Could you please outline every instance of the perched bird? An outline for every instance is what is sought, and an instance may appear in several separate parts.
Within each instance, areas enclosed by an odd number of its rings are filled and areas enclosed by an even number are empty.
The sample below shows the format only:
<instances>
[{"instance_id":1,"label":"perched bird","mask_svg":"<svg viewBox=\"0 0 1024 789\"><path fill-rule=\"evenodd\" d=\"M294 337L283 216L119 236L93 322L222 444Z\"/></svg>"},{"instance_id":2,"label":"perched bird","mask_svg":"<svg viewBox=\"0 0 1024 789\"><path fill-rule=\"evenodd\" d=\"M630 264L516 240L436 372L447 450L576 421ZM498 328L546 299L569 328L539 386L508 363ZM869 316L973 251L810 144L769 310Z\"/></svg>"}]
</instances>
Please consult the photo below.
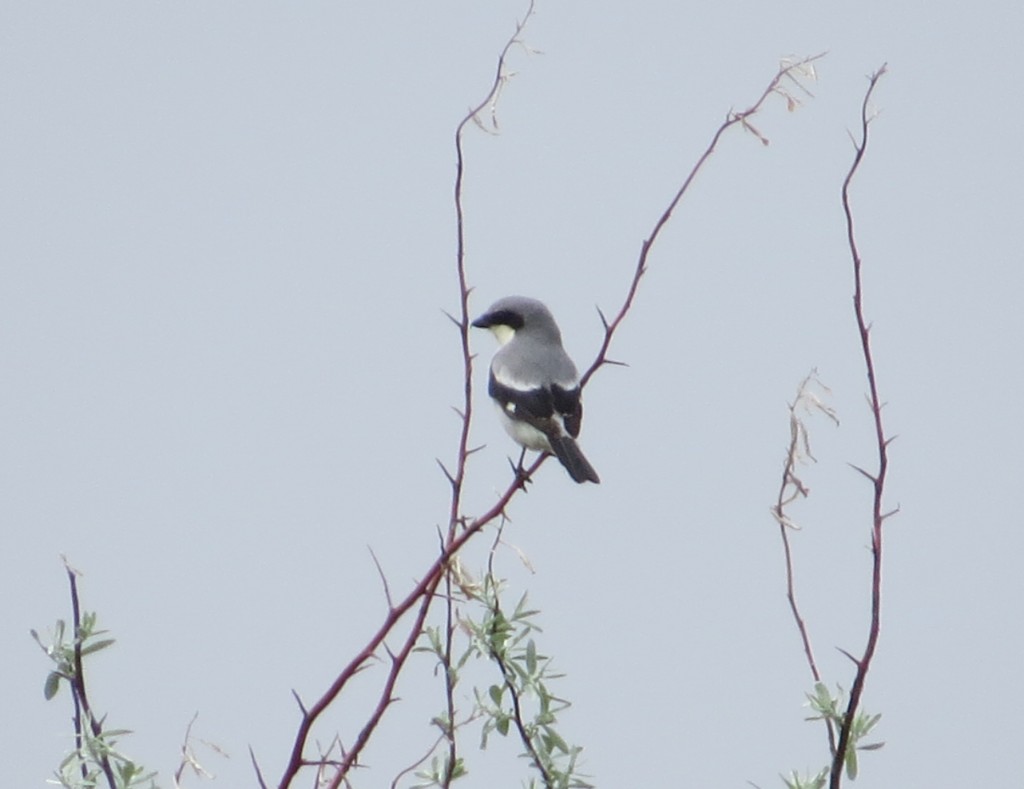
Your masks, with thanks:
<instances>
[{"instance_id":1,"label":"perched bird","mask_svg":"<svg viewBox=\"0 0 1024 789\"><path fill-rule=\"evenodd\" d=\"M471 324L475 327L490 329L501 345L491 361L488 391L498 407L504 427L513 439L522 447L554 454L576 482L600 482L598 475L574 441L580 432L582 413L578 373L574 364L563 348L560 331L551 313L543 303L530 297L510 296L498 301Z\"/></svg>"}]
</instances>

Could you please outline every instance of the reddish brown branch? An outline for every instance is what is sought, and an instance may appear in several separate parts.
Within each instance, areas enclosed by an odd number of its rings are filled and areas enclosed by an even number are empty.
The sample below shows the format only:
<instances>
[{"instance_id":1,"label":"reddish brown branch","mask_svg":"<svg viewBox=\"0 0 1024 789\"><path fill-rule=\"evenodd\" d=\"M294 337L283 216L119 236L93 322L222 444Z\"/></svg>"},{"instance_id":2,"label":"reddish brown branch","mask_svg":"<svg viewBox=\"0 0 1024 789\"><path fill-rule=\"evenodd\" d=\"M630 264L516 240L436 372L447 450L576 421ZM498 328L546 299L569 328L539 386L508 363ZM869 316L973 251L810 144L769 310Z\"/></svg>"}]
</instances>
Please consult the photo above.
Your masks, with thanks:
<instances>
[{"instance_id":1,"label":"reddish brown branch","mask_svg":"<svg viewBox=\"0 0 1024 789\"><path fill-rule=\"evenodd\" d=\"M789 100L794 101L781 86L782 82L788 79L800 84L794 75L799 73L824 55L820 54L781 67L756 102L743 112L730 111L713 136L709 145L695 163L667 207L656 222L648 238L643 241L640 252L626 296L619 310L610 322L601 314L604 331L604 337L595 359L581 378L581 388L585 386L596 371L606 364L614 363L607 356L614 334L630 310L638 290L641 279L646 272L648 255L663 229L702 168L715 151L721 138L729 129L738 124L755 134L762 142L767 143L767 139L750 124L749 120L761 110L772 93L779 93Z\"/></svg>"},{"instance_id":2,"label":"reddish brown branch","mask_svg":"<svg viewBox=\"0 0 1024 789\"><path fill-rule=\"evenodd\" d=\"M394 702L393 687L419 635L440 583L446 576L447 564L462 546L502 512L521 485L518 479L514 480L490 510L474 520L459 533L459 526L465 520L460 514L467 460L472 451L468 445L472 414L472 353L470 347L469 288L465 262L465 234L462 195L465 170L462 140L464 129L486 107L495 101L506 78L505 63L509 52L519 41L519 37L535 6L532 0L525 15L499 55L495 77L487 96L462 119L455 132L457 163L454 194L457 225L457 258L456 262L460 309L458 318L451 318L458 328L464 375L463 403L455 473L444 472L451 488L447 535L441 552L407 596L389 610L384 622L363 648L338 675L320 699L303 713L289 760L279 785L282 789L289 786L306 762L303 756L312 727L323 712L332 704L355 674L367 666L400 620L419 602L420 606L398 654L394 655L376 707L334 775L332 786L338 786L347 776L387 709ZM454 720L454 702L449 686L446 692L450 718ZM449 737L450 771L455 763L454 737ZM535 472L544 458L539 458L529 470ZM451 682L446 671L446 685ZM449 610L449 633L452 626Z\"/></svg>"},{"instance_id":3,"label":"reddish brown branch","mask_svg":"<svg viewBox=\"0 0 1024 789\"><path fill-rule=\"evenodd\" d=\"M321 698L303 715L290 759L280 784L281 788L289 786L304 763L302 753L313 724L338 696L352 677L370 663L386 638L398 623L421 599L432 600L447 564L463 546L487 525L501 514L520 486L519 479L514 479L494 505L448 543L413 589L389 611L382 625L360 652L347 664ZM377 722L391 701L383 694L373 717ZM404 657L399 661L397 655L389 671L388 684L394 685L390 678L399 672L404 662ZM350 766L359 754L354 747L345 762ZM527 471L530 475L540 466L539 457ZM414 629L409 632L412 638L418 637L420 630Z\"/></svg>"},{"instance_id":4,"label":"reddish brown branch","mask_svg":"<svg viewBox=\"0 0 1024 789\"><path fill-rule=\"evenodd\" d=\"M355 743L345 754L343 759L337 766L332 779L328 786L332 789L337 789L348 776L349 771L356 761L388 708L395 701L394 690L398 677L422 630L437 583L435 582L421 598L418 612L400 651L391 657L391 665L383 688L379 696L378 702L373 712L356 739Z\"/></svg>"},{"instance_id":5,"label":"reddish brown branch","mask_svg":"<svg viewBox=\"0 0 1024 789\"><path fill-rule=\"evenodd\" d=\"M842 186L842 203L846 220L848 244L853 264L855 288L854 293L854 310L869 387L869 401L873 418L879 470L874 475L866 474L873 486L871 614L867 642L860 658L855 661L857 666L832 763L829 789L840 789L847 749L852 746L850 735L879 638L881 619L882 529L886 514L883 508L883 497L888 465L888 444L882 422L882 402L879 396L875 366L870 344L870 328L864 316L863 303L862 263L855 236L854 221L849 192L851 183L860 166L867 148L870 122L869 105L872 94L879 80L886 72L885 64L871 76L861 109L861 140L855 143L855 157Z\"/></svg>"},{"instance_id":6,"label":"reddish brown branch","mask_svg":"<svg viewBox=\"0 0 1024 789\"><path fill-rule=\"evenodd\" d=\"M282 789L289 787L303 766L320 763L306 761L303 756L312 727L357 673L367 666L401 620L419 603L419 608L398 653L392 657L389 671L375 709L335 772L332 786L339 786L346 777L394 698L392 694L395 683L420 633L441 581L446 577L448 563L466 543L503 512L515 493L523 488L523 477L518 473L490 510L468 523L461 514L462 494L468 457L472 452L468 444L472 415L472 371L473 355L470 348L469 286L465 262L465 240L462 195L465 170L461 135L470 122L479 122L478 115L488 105L493 105L506 79L505 62L509 51L520 42L519 36L534 7L532 0L526 14L500 53L495 77L489 94L461 120L455 135L457 162L454 194L457 225L457 275L459 291L459 316L451 318L458 329L464 374L461 426L454 474L444 471L451 487L451 495L447 535L441 552L407 596L391 607L382 625L355 657L345 666L322 696L303 713L289 760L279 785ZM630 309L646 266L648 252L705 161L711 156L723 132L738 123L760 135L749 125L749 118L759 111L770 94L776 92L786 95L780 87L781 81L817 58L809 58L781 68L757 102L745 112L730 113L645 242L625 301L612 323L605 323L605 337L597 358L582 379L585 384L601 365L613 363L606 355L615 331ZM532 476L547 458L542 454L523 472L526 478ZM454 705L450 686L447 691L450 719L454 721ZM450 770L455 764L454 738L450 738Z\"/></svg>"},{"instance_id":7,"label":"reddish brown branch","mask_svg":"<svg viewBox=\"0 0 1024 789\"><path fill-rule=\"evenodd\" d=\"M454 540L460 517L462 492L469 450L468 443L472 414L472 369L473 357L470 347L470 328L469 299L471 292L468 282L465 255L465 220L463 204L464 169L463 132L471 121L478 122L478 114L488 105L494 106L506 77L506 60L511 50L520 40L520 36L534 11L534 0L530 0L527 10L499 54L491 87L484 99L466 114L456 128L455 141L457 162L454 192L457 232L457 273L459 292L460 318L458 326L464 377L462 421L458 449L456 472L451 481L452 490L447 539L449 544ZM444 675L448 749L447 765L440 785L445 789L450 786L455 774L458 757L454 727L457 713L454 700L453 641L456 624L450 572L445 572L445 618Z\"/></svg>"}]
</instances>

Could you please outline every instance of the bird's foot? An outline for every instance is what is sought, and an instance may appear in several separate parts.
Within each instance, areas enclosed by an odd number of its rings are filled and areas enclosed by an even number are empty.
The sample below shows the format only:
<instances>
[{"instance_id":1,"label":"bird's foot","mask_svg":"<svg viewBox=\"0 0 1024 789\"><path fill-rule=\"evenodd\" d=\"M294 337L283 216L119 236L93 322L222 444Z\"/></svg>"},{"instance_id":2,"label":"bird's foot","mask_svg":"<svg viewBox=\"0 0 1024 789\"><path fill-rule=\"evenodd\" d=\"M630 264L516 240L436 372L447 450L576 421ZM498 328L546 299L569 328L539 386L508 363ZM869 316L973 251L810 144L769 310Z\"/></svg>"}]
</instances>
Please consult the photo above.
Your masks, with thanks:
<instances>
[{"instance_id":1,"label":"bird's foot","mask_svg":"<svg viewBox=\"0 0 1024 789\"><path fill-rule=\"evenodd\" d=\"M525 458L525 449L519 459L518 463L512 463L510 458L509 462L516 477L516 487L521 490L527 493L527 484L533 481L524 464Z\"/></svg>"}]
</instances>

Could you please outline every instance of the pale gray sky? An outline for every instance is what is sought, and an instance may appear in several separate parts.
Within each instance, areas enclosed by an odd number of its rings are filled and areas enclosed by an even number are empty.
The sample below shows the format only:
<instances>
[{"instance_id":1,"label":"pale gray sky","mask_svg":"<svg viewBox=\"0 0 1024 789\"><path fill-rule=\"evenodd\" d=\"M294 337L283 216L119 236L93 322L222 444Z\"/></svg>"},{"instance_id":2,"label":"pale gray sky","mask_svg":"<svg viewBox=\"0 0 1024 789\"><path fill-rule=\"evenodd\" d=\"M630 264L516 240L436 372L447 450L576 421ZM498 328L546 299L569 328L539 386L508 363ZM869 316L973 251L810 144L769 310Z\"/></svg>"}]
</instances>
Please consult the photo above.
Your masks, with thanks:
<instances>
[{"instance_id":1,"label":"pale gray sky","mask_svg":"<svg viewBox=\"0 0 1024 789\"><path fill-rule=\"evenodd\" d=\"M542 612L542 647L568 676L557 689L576 704L561 721L598 787L779 786L778 772L816 767L825 759L823 731L802 719L809 677L785 602L781 548L770 512L788 436L786 404L811 366L831 388L842 427L813 423L812 498L796 510L800 594L827 677L849 687L850 665L833 647L860 651L866 631L870 489L849 466L874 460L839 197L867 75L887 60L871 147L854 192L879 377L893 444L888 503L903 509L887 528L884 631L865 699L887 747L864 756L858 788L1015 785L1023 681L1022 370L1021 80L1024 9L1017 3L591 2L540 0L524 39L543 54L514 53L495 137L474 130L466 137L468 258L476 311L509 292L542 297L558 316L570 353L585 367L601 339L595 304L611 311L620 302L642 240L727 111L753 102L785 56L826 51L812 99L792 114L777 100L756 123L772 144L730 133L656 247L636 306L612 352L631 366L604 370L588 386L582 443L604 484L577 487L552 463L514 504L509 539L531 558L532 576L510 550L500 558L514 598L526 589ZM373 630L386 605L367 546L371 545L397 592L428 565L446 512L447 486L433 459L454 457L460 387L457 339L442 311L455 309L452 131L464 111L487 91L497 54L525 2L449 3L5 3L0 11L0 493L4 546L0 558L6 785L39 787L70 746L69 697L42 701L47 662L26 634L69 612L60 553L84 572L81 594L119 643L89 665L94 702L113 725L135 729L123 748L170 780L185 725L199 711L196 733L231 754L206 759L220 786L251 786L250 744L271 778L279 776L298 720L291 689L313 699ZM428 745L442 690L422 658L401 690L404 701L367 755L363 786L381 786ZM505 484L511 444L487 407L480 407L466 510L479 513ZM476 755L469 735L470 786L519 786L527 772L511 746ZM494 340L480 332L474 350L489 358ZM362 719L339 708L337 726Z\"/></svg>"}]
</instances>

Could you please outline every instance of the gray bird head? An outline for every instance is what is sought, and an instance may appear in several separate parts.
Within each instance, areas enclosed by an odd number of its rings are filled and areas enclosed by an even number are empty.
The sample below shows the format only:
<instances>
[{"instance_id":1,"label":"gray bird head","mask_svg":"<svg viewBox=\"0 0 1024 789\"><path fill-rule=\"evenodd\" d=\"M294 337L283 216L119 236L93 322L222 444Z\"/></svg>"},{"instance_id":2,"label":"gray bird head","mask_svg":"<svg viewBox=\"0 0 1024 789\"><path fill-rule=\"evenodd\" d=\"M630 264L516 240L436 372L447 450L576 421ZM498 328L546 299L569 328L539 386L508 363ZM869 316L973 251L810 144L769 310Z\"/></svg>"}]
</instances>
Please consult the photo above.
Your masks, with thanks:
<instances>
[{"instance_id":1,"label":"gray bird head","mask_svg":"<svg viewBox=\"0 0 1024 789\"><path fill-rule=\"evenodd\" d=\"M496 336L500 344L504 345L516 335L531 336L543 341L561 344L561 333L549 309L540 300L519 296L510 296L498 300L482 315L471 324L475 327L490 329Z\"/></svg>"}]
</instances>

